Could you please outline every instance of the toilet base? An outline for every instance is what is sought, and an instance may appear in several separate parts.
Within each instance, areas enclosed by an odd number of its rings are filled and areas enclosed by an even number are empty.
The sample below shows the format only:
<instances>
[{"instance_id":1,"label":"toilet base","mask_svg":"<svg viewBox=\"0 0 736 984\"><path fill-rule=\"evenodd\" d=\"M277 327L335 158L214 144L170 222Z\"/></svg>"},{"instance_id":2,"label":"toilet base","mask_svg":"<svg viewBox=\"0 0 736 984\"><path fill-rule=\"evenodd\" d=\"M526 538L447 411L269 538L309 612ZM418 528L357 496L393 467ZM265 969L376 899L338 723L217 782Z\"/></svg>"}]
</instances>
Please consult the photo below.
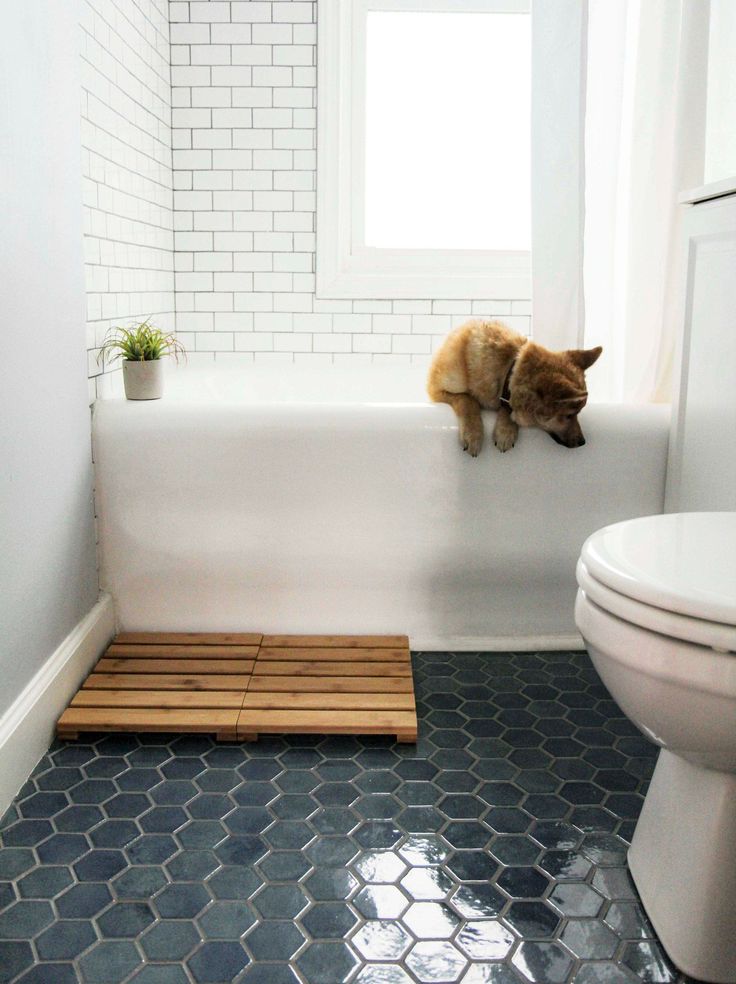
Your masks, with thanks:
<instances>
[{"instance_id":1,"label":"toilet base","mask_svg":"<svg viewBox=\"0 0 736 984\"><path fill-rule=\"evenodd\" d=\"M711 771L694 765L664 749L660 754L628 855L630 870L646 912L664 948L675 965L690 976L716 984L736 984L736 774Z\"/></svg>"}]
</instances>

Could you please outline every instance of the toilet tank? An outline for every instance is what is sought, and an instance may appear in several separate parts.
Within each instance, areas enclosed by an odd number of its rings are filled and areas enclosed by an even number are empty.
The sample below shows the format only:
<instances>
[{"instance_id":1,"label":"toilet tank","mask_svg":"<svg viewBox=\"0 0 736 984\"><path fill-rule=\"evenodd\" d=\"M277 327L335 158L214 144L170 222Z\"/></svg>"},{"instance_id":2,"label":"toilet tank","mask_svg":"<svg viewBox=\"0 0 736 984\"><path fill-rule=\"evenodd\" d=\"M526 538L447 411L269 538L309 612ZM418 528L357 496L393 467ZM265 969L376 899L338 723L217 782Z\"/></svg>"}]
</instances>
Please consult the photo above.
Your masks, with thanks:
<instances>
[{"instance_id":1,"label":"toilet tank","mask_svg":"<svg viewBox=\"0 0 736 984\"><path fill-rule=\"evenodd\" d=\"M683 274L679 326L679 380L676 379L665 498L665 512L736 510L736 182L735 178L680 196L685 208Z\"/></svg>"}]
</instances>

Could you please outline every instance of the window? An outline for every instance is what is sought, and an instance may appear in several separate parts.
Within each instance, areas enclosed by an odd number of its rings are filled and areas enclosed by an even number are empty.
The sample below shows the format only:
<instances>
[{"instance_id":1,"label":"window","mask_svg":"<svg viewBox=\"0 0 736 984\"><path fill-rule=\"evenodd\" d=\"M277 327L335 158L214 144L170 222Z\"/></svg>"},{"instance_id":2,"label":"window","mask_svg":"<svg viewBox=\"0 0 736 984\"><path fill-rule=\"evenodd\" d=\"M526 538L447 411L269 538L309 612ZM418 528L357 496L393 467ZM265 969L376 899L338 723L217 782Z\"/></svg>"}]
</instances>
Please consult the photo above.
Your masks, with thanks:
<instances>
[{"instance_id":1,"label":"window","mask_svg":"<svg viewBox=\"0 0 736 984\"><path fill-rule=\"evenodd\" d=\"M321 0L319 7L319 119L317 289L320 297L443 298L530 297L530 123L531 45L528 0Z\"/></svg>"}]
</instances>

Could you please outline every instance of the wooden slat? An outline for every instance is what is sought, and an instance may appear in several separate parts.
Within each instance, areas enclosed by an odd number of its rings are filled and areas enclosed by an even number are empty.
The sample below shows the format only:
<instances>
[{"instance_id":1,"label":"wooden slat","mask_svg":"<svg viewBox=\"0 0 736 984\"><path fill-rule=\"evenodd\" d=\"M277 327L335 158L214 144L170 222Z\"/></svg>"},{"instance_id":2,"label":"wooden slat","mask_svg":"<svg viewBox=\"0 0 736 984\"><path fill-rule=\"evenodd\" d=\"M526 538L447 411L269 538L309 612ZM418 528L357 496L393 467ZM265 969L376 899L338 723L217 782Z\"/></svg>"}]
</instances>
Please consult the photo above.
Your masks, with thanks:
<instances>
[{"instance_id":1,"label":"wooden slat","mask_svg":"<svg viewBox=\"0 0 736 984\"><path fill-rule=\"evenodd\" d=\"M256 662L253 676L261 674L286 675L301 674L315 676L411 676L411 667L409 663L347 662L277 661L270 661L262 663Z\"/></svg>"},{"instance_id":2,"label":"wooden slat","mask_svg":"<svg viewBox=\"0 0 736 984\"><path fill-rule=\"evenodd\" d=\"M222 732L227 731L236 732L239 711L235 709L222 710L210 709L94 708L69 708L62 715L58 723L59 730L146 731Z\"/></svg>"},{"instance_id":3,"label":"wooden slat","mask_svg":"<svg viewBox=\"0 0 736 984\"><path fill-rule=\"evenodd\" d=\"M397 648L391 649L367 648L314 648L302 647L286 648L282 647L270 648L261 647L257 656L259 661L279 660L314 661L349 661L407 662L411 660L409 651Z\"/></svg>"},{"instance_id":4,"label":"wooden slat","mask_svg":"<svg viewBox=\"0 0 736 984\"><path fill-rule=\"evenodd\" d=\"M364 692L344 693L315 692L307 693L289 691L282 692L246 692L242 705L243 709L287 710L285 709L342 710L353 709L357 711L368 710L414 710L415 706L413 694L368 693Z\"/></svg>"},{"instance_id":5,"label":"wooden slat","mask_svg":"<svg viewBox=\"0 0 736 984\"><path fill-rule=\"evenodd\" d=\"M84 688L113 690L118 689L136 690L143 689L190 691L245 691L250 678L249 674L205 675L167 674L163 675L152 674L102 673L94 672L85 681Z\"/></svg>"},{"instance_id":6,"label":"wooden slat","mask_svg":"<svg viewBox=\"0 0 736 984\"><path fill-rule=\"evenodd\" d=\"M247 659L239 660L217 659L182 659L175 662L166 659L108 658L104 657L99 660L96 668L101 672L126 673L158 673L175 672L179 674L190 673L196 674L209 673L251 673L254 665L254 660Z\"/></svg>"},{"instance_id":7,"label":"wooden slat","mask_svg":"<svg viewBox=\"0 0 736 984\"><path fill-rule=\"evenodd\" d=\"M410 732L416 729L416 717L414 713L405 711L363 711L358 718L354 711L282 710L242 710L238 719L238 733L248 734L293 732L291 733L358 734Z\"/></svg>"},{"instance_id":8,"label":"wooden slat","mask_svg":"<svg viewBox=\"0 0 736 984\"><path fill-rule=\"evenodd\" d=\"M316 691L337 693L356 692L385 693L413 693L413 683L411 677L389 677L307 676L283 676L253 675L248 686L248 693L257 692L295 691L306 692Z\"/></svg>"},{"instance_id":9,"label":"wooden slat","mask_svg":"<svg viewBox=\"0 0 736 984\"><path fill-rule=\"evenodd\" d=\"M338 636L326 635L287 635L263 635L261 642L262 647L267 648L271 647L348 648L400 648L409 650L409 638L404 635L389 635L385 636L373 635L342 635Z\"/></svg>"},{"instance_id":10,"label":"wooden slat","mask_svg":"<svg viewBox=\"0 0 736 984\"><path fill-rule=\"evenodd\" d=\"M138 658L156 658L181 659L185 658L230 659L255 658L258 654L259 650L258 646L187 645L149 645L127 644L110 644L104 656L111 658L131 657Z\"/></svg>"},{"instance_id":11,"label":"wooden slat","mask_svg":"<svg viewBox=\"0 0 736 984\"><path fill-rule=\"evenodd\" d=\"M106 690L81 689L73 699L70 706L75 707L94 707L209 708L241 708L244 694L244 689L231 691L178 691L174 690L160 691L147 689L143 691L118 689Z\"/></svg>"},{"instance_id":12,"label":"wooden slat","mask_svg":"<svg viewBox=\"0 0 736 984\"><path fill-rule=\"evenodd\" d=\"M261 644L262 634L258 633L201 633L195 632L173 633L143 632L121 632L113 640L114 644L155 644L234 645L257 646Z\"/></svg>"}]
</instances>

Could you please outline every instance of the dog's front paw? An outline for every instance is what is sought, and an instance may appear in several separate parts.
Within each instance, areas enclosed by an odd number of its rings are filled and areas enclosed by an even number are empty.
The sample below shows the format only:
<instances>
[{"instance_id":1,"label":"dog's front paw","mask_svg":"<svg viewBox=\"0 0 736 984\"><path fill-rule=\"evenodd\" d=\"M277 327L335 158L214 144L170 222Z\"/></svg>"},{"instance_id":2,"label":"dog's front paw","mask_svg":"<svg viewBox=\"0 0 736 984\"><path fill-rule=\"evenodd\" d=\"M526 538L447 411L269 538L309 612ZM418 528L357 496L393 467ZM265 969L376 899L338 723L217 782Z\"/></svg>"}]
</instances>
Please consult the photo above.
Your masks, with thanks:
<instances>
[{"instance_id":1,"label":"dog's front paw","mask_svg":"<svg viewBox=\"0 0 736 984\"><path fill-rule=\"evenodd\" d=\"M502 453L507 451L514 447L516 439L518 435L518 428L513 424L509 426L496 426L493 436L494 440L494 444Z\"/></svg>"},{"instance_id":2,"label":"dog's front paw","mask_svg":"<svg viewBox=\"0 0 736 984\"><path fill-rule=\"evenodd\" d=\"M467 425L460 428L459 436L461 445L464 451L468 452L473 457L477 457L481 449L483 442L483 432L482 427L468 426Z\"/></svg>"}]
</instances>

